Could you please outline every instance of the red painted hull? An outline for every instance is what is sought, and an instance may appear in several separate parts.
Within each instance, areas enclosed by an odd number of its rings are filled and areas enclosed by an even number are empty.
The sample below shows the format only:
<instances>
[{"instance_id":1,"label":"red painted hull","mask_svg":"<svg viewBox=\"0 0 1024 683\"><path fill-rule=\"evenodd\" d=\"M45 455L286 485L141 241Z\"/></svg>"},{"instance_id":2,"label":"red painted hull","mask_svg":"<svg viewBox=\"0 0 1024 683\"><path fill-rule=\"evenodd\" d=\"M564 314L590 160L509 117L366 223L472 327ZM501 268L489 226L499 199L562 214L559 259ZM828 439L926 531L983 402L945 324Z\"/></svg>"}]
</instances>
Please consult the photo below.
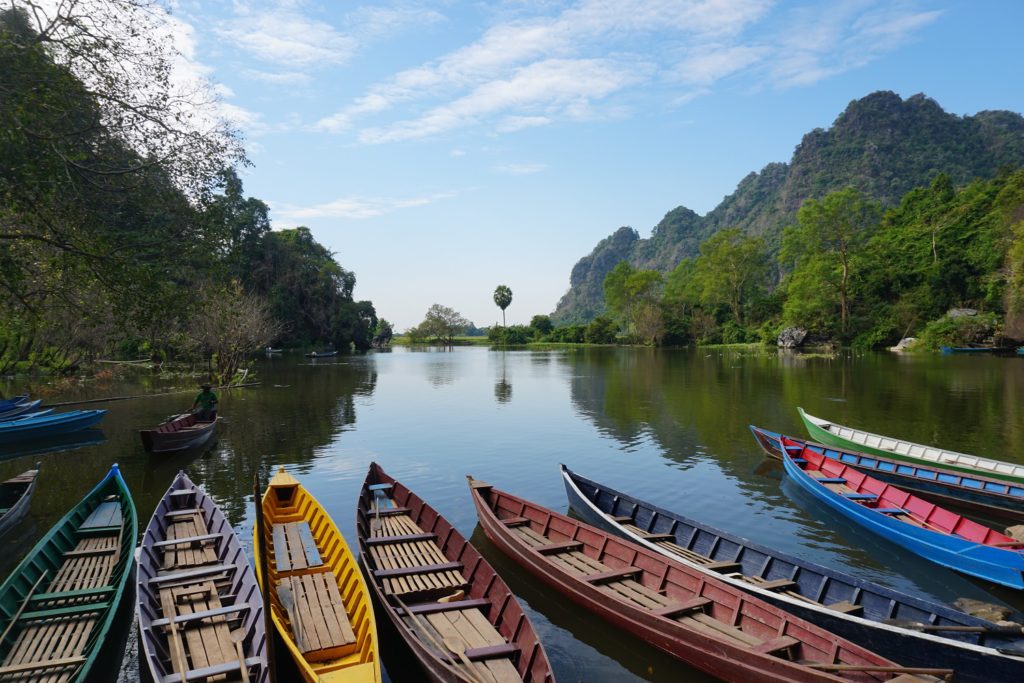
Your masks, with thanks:
<instances>
[{"instance_id":1,"label":"red painted hull","mask_svg":"<svg viewBox=\"0 0 1024 683\"><path fill-rule=\"evenodd\" d=\"M779 633L798 633L819 652L831 650L838 653L838 661L843 664L885 667L899 666L808 623L786 614L777 608L743 594L734 588L657 554L611 536L596 528L490 488L476 488L471 480L471 490L481 526L488 537L507 554L547 584L618 628L703 671L726 681L746 682L885 681L893 674L855 672L833 673L814 669L771 655L763 654L693 629L671 619L655 615L652 611L631 606L631 602L612 598L598 587L560 569L543 555L515 537L500 520L484 495L500 495L503 501L522 503L521 516L529 518L534 529L546 528L555 520L563 530L574 527L571 537L593 547L595 542L607 556L630 558L619 565L639 567L647 573L664 578L674 575L696 573L702 582L699 595L742 606L743 614L768 624L779 624Z\"/></svg>"}]
</instances>

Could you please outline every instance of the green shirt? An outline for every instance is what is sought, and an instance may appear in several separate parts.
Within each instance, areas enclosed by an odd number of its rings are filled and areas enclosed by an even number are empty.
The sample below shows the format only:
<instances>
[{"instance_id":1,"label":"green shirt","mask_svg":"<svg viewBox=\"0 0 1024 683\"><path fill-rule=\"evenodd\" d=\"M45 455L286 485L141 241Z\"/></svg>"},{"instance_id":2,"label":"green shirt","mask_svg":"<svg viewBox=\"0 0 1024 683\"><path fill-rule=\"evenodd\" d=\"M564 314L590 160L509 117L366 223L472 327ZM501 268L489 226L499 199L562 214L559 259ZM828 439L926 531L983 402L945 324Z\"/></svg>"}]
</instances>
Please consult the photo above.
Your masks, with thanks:
<instances>
[{"instance_id":1,"label":"green shirt","mask_svg":"<svg viewBox=\"0 0 1024 683\"><path fill-rule=\"evenodd\" d=\"M216 406L218 399L215 393L211 391L207 392L205 391L198 394L194 402L200 410L211 410Z\"/></svg>"}]
</instances>

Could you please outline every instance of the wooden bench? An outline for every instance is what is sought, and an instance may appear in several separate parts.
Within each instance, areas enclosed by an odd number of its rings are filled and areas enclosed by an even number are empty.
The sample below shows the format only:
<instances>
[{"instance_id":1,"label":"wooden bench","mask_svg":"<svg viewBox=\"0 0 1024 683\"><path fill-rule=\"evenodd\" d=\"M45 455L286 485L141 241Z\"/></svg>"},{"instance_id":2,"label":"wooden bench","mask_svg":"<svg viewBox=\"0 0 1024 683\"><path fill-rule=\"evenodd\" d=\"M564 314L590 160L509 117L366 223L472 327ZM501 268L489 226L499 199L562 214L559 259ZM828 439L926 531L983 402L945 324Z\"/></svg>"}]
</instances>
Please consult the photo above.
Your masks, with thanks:
<instances>
[{"instance_id":1,"label":"wooden bench","mask_svg":"<svg viewBox=\"0 0 1024 683\"><path fill-rule=\"evenodd\" d=\"M278 595L282 605L287 613L292 634L299 649L308 661L315 662L343 657L355 651L357 640L345 610L333 572L320 572L286 577L277 585Z\"/></svg>"},{"instance_id":2,"label":"wooden bench","mask_svg":"<svg viewBox=\"0 0 1024 683\"><path fill-rule=\"evenodd\" d=\"M274 524L272 528L274 557L278 574L322 566L323 562L309 526L306 521L281 524Z\"/></svg>"}]
</instances>

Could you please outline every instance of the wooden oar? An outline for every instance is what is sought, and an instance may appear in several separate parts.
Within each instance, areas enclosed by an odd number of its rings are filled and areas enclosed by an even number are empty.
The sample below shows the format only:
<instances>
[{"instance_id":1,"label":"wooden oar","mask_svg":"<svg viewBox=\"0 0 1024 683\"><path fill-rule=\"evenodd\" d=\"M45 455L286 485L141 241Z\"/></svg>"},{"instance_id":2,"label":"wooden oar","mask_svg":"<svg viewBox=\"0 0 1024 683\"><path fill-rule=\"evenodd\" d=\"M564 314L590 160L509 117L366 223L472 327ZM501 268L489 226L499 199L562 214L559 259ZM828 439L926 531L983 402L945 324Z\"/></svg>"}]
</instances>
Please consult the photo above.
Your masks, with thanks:
<instances>
[{"instance_id":1,"label":"wooden oar","mask_svg":"<svg viewBox=\"0 0 1024 683\"><path fill-rule=\"evenodd\" d=\"M179 628L175 621L177 615L176 610L176 604L177 598L174 594L172 588L168 588L164 590L170 591L170 599L165 601L164 618L168 619L168 624L166 628L169 633L170 647L174 672L180 676L181 683L186 683L188 670L187 661L180 635L178 631ZM169 606L170 614L166 613Z\"/></svg>"},{"instance_id":2,"label":"wooden oar","mask_svg":"<svg viewBox=\"0 0 1024 683\"><path fill-rule=\"evenodd\" d=\"M1 646L7 636L14 626L27 606L32 596L41 582L47 577L49 571L44 571L37 580L25 597L21 605L12 618L11 621L0 636L0 644Z\"/></svg>"},{"instance_id":3,"label":"wooden oar","mask_svg":"<svg viewBox=\"0 0 1024 683\"><path fill-rule=\"evenodd\" d=\"M483 678L473 669L473 664L466 654L465 650L461 643L449 637L444 637L443 642L446 648L453 653L458 655L465 667L467 671L472 672L472 676L475 680L483 682Z\"/></svg>"},{"instance_id":4,"label":"wooden oar","mask_svg":"<svg viewBox=\"0 0 1024 683\"><path fill-rule=\"evenodd\" d=\"M236 645L236 652L238 656L243 683L249 683L250 679L247 665L246 664L243 643L245 637L245 633L244 629L240 628L230 632L231 641Z\"/></svg>"},{"instance_id":5,"label":"wooden oar","mask_svg":"<svg viewBox=\"0 0 1024 683\"><path fill-rule=\"evenodd\" d=\"M438 642L431 632L429 626L424 626L418 615L410 611L408 607L397 594L390 595L398 605L404 614L408 615L412 620L411 628L421 641L428 643L438 651L438 661L459 678L468 679L473 683L488 683L483 680L470 667L465 674L444 659L445 646Z\"/></svg>"}]
</instances>

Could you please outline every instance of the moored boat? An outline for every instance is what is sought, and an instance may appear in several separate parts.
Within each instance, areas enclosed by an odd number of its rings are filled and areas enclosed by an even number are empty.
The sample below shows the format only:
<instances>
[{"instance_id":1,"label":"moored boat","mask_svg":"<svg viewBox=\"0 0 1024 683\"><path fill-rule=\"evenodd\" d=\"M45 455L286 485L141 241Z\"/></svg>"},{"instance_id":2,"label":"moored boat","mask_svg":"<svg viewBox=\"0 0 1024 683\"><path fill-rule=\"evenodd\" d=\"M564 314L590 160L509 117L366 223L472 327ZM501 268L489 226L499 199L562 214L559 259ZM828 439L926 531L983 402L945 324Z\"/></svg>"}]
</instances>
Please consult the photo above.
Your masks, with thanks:
<instances>
[{"instance_id":1,"label":"moored boat","mask_svg":"<svg viewBox=\"0 0 1024 683\"><path fill-rule=\"evenodd\" d=\"M4 421L13 419L19 416L27 414L39 407L42 402L41 398L33 401L24 401L5 411L0 411L0 421ZM41 411L44 414L52 411L52 409Z\"/></svg>"},{"instance_id":2,"label":"moored boat","mask_svg":"<svg viewBox=\"0 0 1024 683\"><path fill-rule=\"evenodd\" d=\"M980 475L954 471L928 464L911 463L881 456L837 449L787 436L795 447L807 447L868 474L878 479L921 494L926 498L972 510L987 516L1018 520L1024 519L1024 486ZM754 426L749 426L756 440L768 455L781 460L780 434Z\"/></svg>"},{"instance_id":3,"label":"moored boat","mask_svg":"<svg viewBox=\"0 0 1024 683\"><path fill-rule=\"evenodd\" d=\"M35 490L39 470L37 464L36 468L28 470L18 475L0 483L0 534L7 532L25 516L29 509L31 498Z\"/></svg>"},{"instance_id":4,"label":"moored boat","mask_svg":"<svg viewBox=\"0 0 1024 683\"><path fill-rule=\"evenodd\" d=\"M486 535L502 550L536 576L577 603L626 632L707 673L728 681L882 681L900 677L901 681L917 680L913 675L950 677L950 670L907 669L749 595L709 575L579 521L507 493L469 477L469 484L480 523Z\"/></svg>"},{"instance_id":5,"label":"moored boat","mask_svg":"<svg viewBox=\"0 0 1024 683\"><path fill-rule=\"evenodd\" d=\"M182 472L178 474L157 506L143 536L138 555L137 590L136 604L143 658L154 681L172 683L176 681L230 680L264 683L269 677L262 597L254 573L229 522L211 498Z\"/></svg>"},{"instance_id":6,"label":"moored boat","mask_svg":"<svg viewBox=\"0 0 1024 683\"><path fill-rule=\"evenodd\" d=\"M215 414L212 420L200 421L195 414L190 413L175 417L150 430L140 430L140 436L146 451L155 453L166 452L198 448L208 443L215 434L217 419Z\"/></svg>"},{"instance_id":7,"label":"moored boat","mask_svg":"<svg viewBox=\"0 0 1024 683\"><path fill-rule=\"evenodd\" d=\"M269 593L273 623L307 683L381 683L381 671L376 627L370 596L355 559L335 524L312 495L282 467L270 481L261 503L265 538L254 537L255 564L260 587Z\"/></svg>"},{"instance_id":8,"label":"moored boat","mask_svg":"<svg viewBox=\"0 0 1024 683\"><path fill-rule=\"evenodd\" d=\"M381 605L432 681L447 682L486 680L546 683L554 680L549 661L530 620L504 581L472 545L444 518L410 490L386 474L376 463L371 464L360 494L357 513L357 531L361 563Z\"/></svg>"},{"instance_id":9,"label":"moored boat","mask_svg":"<svg viewBox=\"0 0 1024 683\"><path fill-rule=\"evenodd\" d=\"M996 347L988 346L974 346L962 347L940 346L940 352L944 355L978 353L992 353L998 350Z\"/></svg>"},{"instance_id":10,"label":"moored boat","mask_svg":"<svg viewBox=\"0 0 1024 683\"><path fill-rule=\"evenodd\" d=\"M1024 542L1010 537L865 474L856 469L808 448L797 450L794 444L781 437L784 469L800 486L833 509L868 529L924 558L957 571L1012 588L1024 589Z\"/></svg>"},{"instance_id":11,"label":"moored boat","mask_svg":"<svg viewBox=\"0 0 1024 683\"><path fill-rule=\"evenodd\" d=\"M994 680L1024 680L1024 632L1021 625L1004 627L927 600L921 599L757 544L651 504L584 477L562 466L562 474L570 506L583 520L709 574L883 656L909 666L955 669L955 680L982 683Z\"/></svg>"},{"instance_id":12,"label":"moored boat","mask_svg":"<svg viewBox=\"0 0 1024 683\"><path fill-rule=\"evenodd\" d=\"M115 656L113 650L121 641L111 636L112 627L133 567L132 556L138 529L135 506L116 463L101 482L47 532L0 587L0 622L4 636L0 644L0 680L21 681L83 682L101 655Z\"/></svg>"},{"instance_id":13,"label":"moored boat","mask_svg":"<svg viewBox=\"0 0 1024 683\"><path fill-rule=\"evenodd\" d=\"M35 416L28 419L15 419L11 421L0 423L0 444L14 443L31 439L48 437L70 433L91 427L99 423L107 411L103 410L85 410Z\"/></svg>"},{"instance_id":14,"label":"moored boat","mask_svg":"<svg viewBox=\"0 0 1024 683\"><path fill-rule=\"evenodd\" d=\"M1024 484L1024 464L1006 462L942 449L901 440L843 426L807 414L802 408L797 408L812 440L845 449L869 453L911 462L924 462L938 465L946 469L971 473L978 473L995 478Z\"/></svg>"},{"instance_id":15,"label":"moored boat","mask_svg":"<svg viewBox=\"0 0 1024 683\"><path fill-rule=\"evenodd\" d=\"M335 350L326 350L322 351L315 351L304 354L306 358L310 358L314 359L332 357L336 356L338 352Z\"/></svg>"},{"instance_id":16,"label":"moored boat","mask_svg":"<svg viewBox=\"0 0 1024 683\"><path fill-rule=\"evenodd\" d=\"M0 412L6 412L27 401L30 396L27 394L14 396L10 399L6 399L0 400Z\"/></svg>"}]
</instances>

